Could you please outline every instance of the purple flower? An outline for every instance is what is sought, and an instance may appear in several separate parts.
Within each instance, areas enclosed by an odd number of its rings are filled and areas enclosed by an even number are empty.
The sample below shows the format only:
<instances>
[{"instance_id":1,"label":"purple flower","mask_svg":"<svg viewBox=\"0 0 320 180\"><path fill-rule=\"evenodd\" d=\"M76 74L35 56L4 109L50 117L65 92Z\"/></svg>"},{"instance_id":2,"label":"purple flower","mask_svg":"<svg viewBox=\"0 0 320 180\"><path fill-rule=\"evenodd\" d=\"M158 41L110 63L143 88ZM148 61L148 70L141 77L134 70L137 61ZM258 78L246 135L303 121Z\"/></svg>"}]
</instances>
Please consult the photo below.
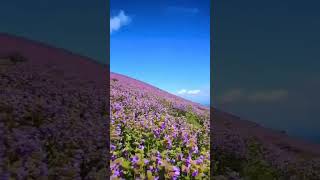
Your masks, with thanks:
<instances>
[{"instance_id":1,"label":"purple flower","mask_svg":"<svg viewBox=\"0 0 320 180\"><path fill-rule=\"evenodd\" d=\"M144 146L143 145L139 145L139 147L137 148L144 150Z\"/></svg>"},{"instance_id":2,"label":"purple flower","mask_svg":"<svg viewBox=\"0 0 320 180\"><path fill-rule=\"evenodd\" d=\"M198 153L199 152L198 147L197 145L196 145L192 147L193 153Z\"/></svg>"},{"instance_id":3,"label":"purple flower","mask_svg":"<svg viewBox=\"0 0 320 180\"><path fill-rule=\"evenodd\" d=\"M110 168L112 170L117 169L119 165L115 163L111 163Z\"/></svg>"},{"instance_id":4,"label":"purple flower","mask_svg":"<svg viewBox=\"0 0 320 180\"><path fill-rule=\"evenodd\" d=\"M164 123L162 123L161 128L161 130L164 130L166 126L166 124Z\"/></svg>"},{"instance_id":5,"label":"purple flower","mask_svg":"<svg viewBox=\"0 0 320 180\"><path fill-rule=\"evenodd\" d=\"M122 108L120 104L118 103L117 102L114 106L114 109L117 111L121 110Z\"/></svg>"},{"instance_id":6,"label":"purple flower","mask_svg":"<svg viewBox=\"0 0 320 180\"><path fill-rule=\"evenodd\" d=\"M187 133L184 133L183 137L183 141L184 143L188 143L189 140L188 135Z\"/></svg>"},{"instance_id":7,"label":"purple flower","mask_svg":"<svg viewBox=\"0 0 320 180\"><path fill-rule=\"evenodd\" d=\"M159 151L157 151L156 154L157 157L160 158L161 158L161 155Z\"/></svg>"},{"instance_id":8,"label":"purple flower","mask_svg":"<svg viewBox=\"0 0 320 180\"><path fill-rule=\"evenodd\" d=\"M189 166L191 162L191 160L192 160L190 155L189 155L185 162L186 162L186 166Z\"/></svg>"},{"instance_id":9,"label":"purple flower","mask_svg":"<svg viewBox=\"0 0 320 180\"><path fill-rule=\"evenodd\" d=\"M174 176L176 177L180 175L180 169L178 167L174 166L173 167Z\"/></svg>"},{"instance_id":10,"label":"purple flower","mask_svg":"<svg viewBox=\"0 0 320 180\"><path fill-rule=\"evenodd\" d=\"M169 136L168 135L164 135L166 136L164 137L167 143L167 148L170 149L172 148L172 142Z\"/></svg>"},{"instance_id":11,"label":"purple flower","mask_svg":"<svg viewBox=\"0 0 320 180\"><path fill-rule=\"evenodd\" d=\"M202 154L196 161L196 165L197 163L198 165L202 163L203 163L204 157Z\"/></svg>"},{"instance_id":12,"label":"purple flower","mask_svg":"<svg viewBox=\"0 0 320 180\"><path fill-rule=\"evenodd\" d=\"M163 163L161 159L159 157L157 160L157 164L161 166Z\"/></svg>"},{"instance_id":13,"label":"purple flower","mask_svg":"<svg viewBox=\"0 0 320 180\"><path fill-rule=\"evenodd\" d=\"M117 168L115 171L114 169L113 175L119 177L120 176L120 172Z\"/></svg>"},{"instance_id":14,"label":"purple flower","mask_svg":"<svg viewBox=\"0 0 320 180\"><path fill-rule=\"evenodd\" d=\"M135 155L131 160L132 163L135 164L139 161L139 157Z\"/></svg>"},{"instance_id":15,"label":"purple flower","mask_svg":"<svg viewBox=\"0 0 320 180\"><path fill-rule=\"evenodd\" d=\"M150 162L148 159L144 159L144 163L147 164Z\"/></svg>"},{"instance_id":16,"label":"purple flower","mask_svg":"<svg viewBox=\"0 0 320 180\"><path fill-rule=\"evenodd\" d=\"M112 144L111 143L110 147L112 151L115 151L116 150L116 146Z\"/></svg>"},{"instance_id":17,"label":"purple flower","mask_svg":"<svg viewBox=\"0 0 320 180\"><path fill-rule=\"evenodd\" d=\"M154 135L158 138L160 137L160 131L158 129L154 129L156 130L153 130Z\"/></svg>"},{"instance_id":18,"label":"purple flower","mask_svg":"<svg viewBox=\"0 0 320 180\"><path fill-rule=\"evenodd\" d=\"M193 178L194 177L198 175L198 171L196 170L194 170L192 174Z\"/></svg>"},{"instance_id":19,"label":"purple flower","mask_svg":"<svg viewBox=\"0 0 320 180\"><path fill-rule=\"evenodd\" d=\"M183 154L181 152L178 156L178 159L181 161L183 157Z\"/></svg>"},{"instance_id":20,"label":"purple flower","mask_svg":"<svg viewBox=\"0 0 320 180\"><path fill-rule=\"evenodd\" d=\"M149 166L148 169L153 172L154 168L153 166Z\"/></svg>"}]
</instances>

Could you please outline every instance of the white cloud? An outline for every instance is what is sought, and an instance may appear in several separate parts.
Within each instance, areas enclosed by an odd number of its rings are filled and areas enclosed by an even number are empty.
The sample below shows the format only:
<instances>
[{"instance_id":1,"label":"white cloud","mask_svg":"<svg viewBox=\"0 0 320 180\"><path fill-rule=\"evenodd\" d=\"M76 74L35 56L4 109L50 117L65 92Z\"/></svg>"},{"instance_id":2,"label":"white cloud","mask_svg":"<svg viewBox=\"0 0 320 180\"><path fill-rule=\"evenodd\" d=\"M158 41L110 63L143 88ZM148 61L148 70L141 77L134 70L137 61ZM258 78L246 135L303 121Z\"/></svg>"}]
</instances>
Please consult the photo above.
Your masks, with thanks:
<instances>
[{"instance_id":1,"label":"white cloud","mask_svg":"<svg viewBox=\"0 0 320 180\"><path fill-rule=\"evenodd\" d=\"M122 10L121 10L118 15L114 16L110 18L110 33L114 33L113 32L118 30L123 26L127 25L131 22L131 18L125 14L126 13Z\"/></svg>"},{"instance_id":2,"label":"white cloud","mask_svg":"<svg viewBox=\"0 0 320 180\"><path fill-rule=\"evenodd\" d=\"M233 89L225 92L222 96L218 97L218 101L221 103L232 103L241 102L246 103L244 102L257 103L263 103L278 102L283 100L287 98L289 94L287 90L277 89L271 90L267 90L252 92L246 92L245 90L241 89Z\"/></svg>"},{"instance_id":3,"label":"white cloud","mask_svg":"<svg viewBox=\"0 0 320 180\"><path fill-rule=\"evenodd\" d=\"M210 103L210 86L208 85L204 85L206 86L199 87L196 89L182 89L178 91L173 92L172 90L171 93L176 95L189 100L195 102L202 104L207 105Z\"/></svg>"},{"instance_id":4,"label":"white cloud","mask_svg":"<svg viewBox=\"0 0 320 180\"><path fill-rule=\"evenodd\" d=\"M248 97L249 101L254 102L273 102L281 100L287 98L288 94L289 93L285 90L270 90L272 91L258 92L257 92L253 94Z\"/></svg>"},{"instance_id":5,"label":"white cloud","mask_svg":"<svg viewBox=\"0 0 320 180\"><path fill-rule=\"evenodd\" d=\"M192 90L180 89L182 90L178 91L178 94L185 95L185 94L190 95L195 95L200 93L202 91L198 90Z\"/></svg>"},{"instance_id":6,"label":"white cloud","mask_svg":"<svg viewBox=\"0 0 320 180\"><path fill-rule=\"evenodd\" d=\"M188 91L187 90L183 89L179 91L178 90L178 94L184 94Z\"/></svg>"},{"instance_id":7,"label":"white cloud","mask_svg":"<svg viewBox=\"0 0 320 180\"><path fill-rule=\"evenodd\" d=\"M242 99L245 95L242 89L233 89L228 91L219 98L220 100L220 102L225 103L229 103L236 102Z\"/></svg>"},{"instance_id":8,"label":"white cloud","mask_svg":"<svg viewBox=\"0 0 320 180\"><path fill-rule=\"evenodd\" d=\"M201 93L200 92L200 90L190 90L186 93L189 94L193 94L193 95Z\"/></svg>"}]
</instances>

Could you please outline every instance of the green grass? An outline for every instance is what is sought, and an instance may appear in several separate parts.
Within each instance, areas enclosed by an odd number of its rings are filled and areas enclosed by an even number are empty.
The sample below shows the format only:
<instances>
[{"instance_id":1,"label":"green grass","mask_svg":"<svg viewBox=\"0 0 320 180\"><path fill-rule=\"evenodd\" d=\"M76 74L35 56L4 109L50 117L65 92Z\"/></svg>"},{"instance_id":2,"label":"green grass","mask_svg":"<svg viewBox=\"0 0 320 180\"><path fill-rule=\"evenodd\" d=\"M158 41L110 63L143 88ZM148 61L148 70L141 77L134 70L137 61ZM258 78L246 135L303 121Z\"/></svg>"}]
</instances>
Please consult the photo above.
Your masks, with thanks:
<instances>
[{"instance_id":1,"label":"green grass","mask_svg":"<svg viewBox=\"0 0 320 180\"><path fill-rule=\"evenodd\" d=\"M203 121L201 117L194 113L191 106L189 107L187 111L180 109L174 108L171 102L170 101L162 100L162 102L167 108L171 110L171 112L169 112L169 114L175 117L185 117L188 123L191 124L197 128L198 128L202 127L203 123Z\"/></svg>"},{"instance_id":2,"label":"green grass","mask_svg":"<svg viewBox=\"0 0 320 180\"><path fill-rule=\"evenodd\" d=\"M186 112L185 115L186 118L188 123L192 124L193 125L198 128L199 128L203 125L200 124L200 118L192 112Z\"/></svg>"},{"instance_id":3,"label":"green grass","mask_svg":"<svg viewBox=\"0 0 320 180\"><path fill-rule=\"evenodd\" d=\"M248 160L243 166L242 172L241 173L245 179L252 180L257 179L261 180L280 179L280 173L263 159L262 152L262 148L260 144L255 141L250 141L248 144L248 150L249 156Z\"/></svg>"}]
</instances>

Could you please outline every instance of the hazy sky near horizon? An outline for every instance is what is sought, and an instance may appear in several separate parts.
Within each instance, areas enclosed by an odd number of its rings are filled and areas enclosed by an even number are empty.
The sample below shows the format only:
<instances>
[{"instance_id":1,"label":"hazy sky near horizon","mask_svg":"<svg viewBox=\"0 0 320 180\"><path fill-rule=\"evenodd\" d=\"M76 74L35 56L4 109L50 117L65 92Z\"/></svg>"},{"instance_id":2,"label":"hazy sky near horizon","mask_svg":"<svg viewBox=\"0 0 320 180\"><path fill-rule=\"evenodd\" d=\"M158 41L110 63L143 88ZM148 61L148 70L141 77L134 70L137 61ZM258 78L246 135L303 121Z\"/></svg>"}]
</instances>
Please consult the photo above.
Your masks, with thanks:
<instances>
[{"instance_id":1,"label":"hazy sky near horizon","mask_svg":"<svg viewBox=\"0 0 320 180\"><path fill-rule=\"evenodd\" d=\"M286 130L289 134L311 140L320 143L320 116L319 112L320 92L320 19L320 1L271 0L267 1L241 0L230 0L226 1L214 1L214 20L213 24L214 54L213 60L214 66L211 70L214 72L214 105L220 109L237 115L245 119L255 121L265 126L281 130Z\"/></svg>"},{"instance_id":2,"label":"hazy sky near horizon","mask_svg":"<svg viewBox=\"0 0 320 180\"><path fill-rule=\"evenodd\" d=\"M120 1L114 0L110 0L111 11L110 28L111 34L110 49L111 53L110 55L111 71L127 75L151 84L157 87L199 103L205 104L209 104L210 100L210 0L169 0L157 1L141 0L137 1L125 0Z\"/></svg>"}]
</instances>

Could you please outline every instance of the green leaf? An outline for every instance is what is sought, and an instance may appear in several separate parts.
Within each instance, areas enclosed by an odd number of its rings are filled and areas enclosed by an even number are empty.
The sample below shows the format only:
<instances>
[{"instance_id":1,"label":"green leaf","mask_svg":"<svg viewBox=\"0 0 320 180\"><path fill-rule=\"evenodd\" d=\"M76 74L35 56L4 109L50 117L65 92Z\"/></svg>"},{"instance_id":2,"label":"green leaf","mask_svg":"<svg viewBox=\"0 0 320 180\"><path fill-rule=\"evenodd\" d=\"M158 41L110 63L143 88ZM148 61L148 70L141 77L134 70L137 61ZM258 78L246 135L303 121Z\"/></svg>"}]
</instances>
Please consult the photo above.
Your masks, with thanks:
<instances>
[{"instance_id":1,"label":"green leaf","mask_svg":"<svg viewBox=\"0 0 320 180\"><path fill-rule=\"evenodd\" d=\"M124 160L121 165L122 165L122 167L126 169L130 169L130 162L126 160Z\"/></svg>"},{"instance_id":2,"label":"green leaf","mask_svg":"<svg viewBox=\"0 0 320 180\"><path fill-rule=\"evenodd\" d=\"M149 179L153 179L153 176L151 171L149 169L147 172L147 178Z\"/></svg>"}]
</instances>

